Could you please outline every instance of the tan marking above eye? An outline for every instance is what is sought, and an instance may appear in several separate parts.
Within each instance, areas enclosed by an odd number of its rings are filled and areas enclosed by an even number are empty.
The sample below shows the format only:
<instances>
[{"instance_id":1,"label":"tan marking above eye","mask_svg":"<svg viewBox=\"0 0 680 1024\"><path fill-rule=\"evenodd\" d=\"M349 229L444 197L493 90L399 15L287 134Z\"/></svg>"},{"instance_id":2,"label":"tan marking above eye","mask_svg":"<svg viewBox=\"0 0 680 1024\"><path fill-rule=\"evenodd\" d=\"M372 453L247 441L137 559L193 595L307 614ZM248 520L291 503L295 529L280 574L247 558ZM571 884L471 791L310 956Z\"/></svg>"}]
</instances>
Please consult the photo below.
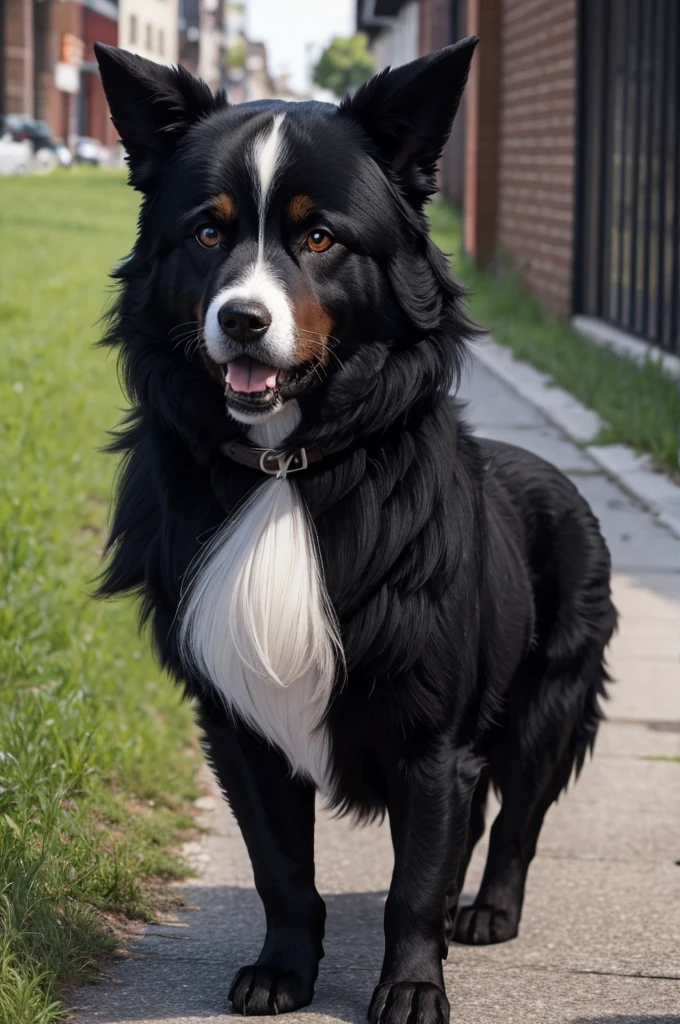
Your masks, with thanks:
<instances>
[{"instance_id":1,"label":"tan marking above eye","mask_svg":"<svg viewBox=\"0 0 680 1024\"><path fill-rule=\"evenodd\" d=\"M314 211L314 202L308 195L300 194L292 197L289 201L286 208L289 218L294 222L302 222Z\"/></svg>"},{"instance_id":2,"label":"tan marking above eye","mask_svg":"<svg viewBox=\"0 0 680 1024\"><path fill-rule=\"evenodd\" d=\"M236 211L235 201L232 196L226 193L222 193L212 202L211 207L213 214L219 219L223 221L228 222L234 218Z\"/></svg>"},{"instance_id":3,"label":"tan marking above eye","mask_svg":"<svg viewBox=\"0 0 680 1024\"><path fill-rule=\"evenodd\" d=\"M206 248L213 248L219 245L223 240L222 234L212 225L208 224L204 224L197 229L196 234L196 238L200 245Z\"/></svg>"},{"instance_id":4,"label":"tan marking above eye","mask_svg":"<svg viewBox=\"0 0 680 1024\"><path fill-rule=\"evenodd\" d=\"M333 244L333 239L329 233L321 229L317 229L309 233L306 240L308 248L313 252L317 253L321 253L330 248Z\"/></svg>"}]
</instances>

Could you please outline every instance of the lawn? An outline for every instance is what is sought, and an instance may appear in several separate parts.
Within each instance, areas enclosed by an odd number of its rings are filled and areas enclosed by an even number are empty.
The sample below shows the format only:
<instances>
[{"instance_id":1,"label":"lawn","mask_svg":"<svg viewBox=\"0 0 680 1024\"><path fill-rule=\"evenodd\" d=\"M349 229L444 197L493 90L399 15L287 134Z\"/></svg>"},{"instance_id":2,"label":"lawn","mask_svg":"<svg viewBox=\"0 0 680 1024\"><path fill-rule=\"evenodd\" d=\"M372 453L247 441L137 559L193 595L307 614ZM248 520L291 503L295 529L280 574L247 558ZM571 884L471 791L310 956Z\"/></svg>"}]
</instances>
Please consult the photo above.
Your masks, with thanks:
<instances>
[{"instance_id":1,"label":"lawn","mask_svg":"<svg viewBox=\"0 0 680 1024\"><path fill-rule=\"evenodd\" d=\"M510 347L517 356L552 376L553 380L597 412L610 425L597 440L602 444L622 442L641 452L649 453L658 467L678 473L679 468L680 422L680 387L652 361L641 367L589 343L567 325L548 315L522 285L517 276L510 273L496 277L475 267L462 253L460 216L452 205L440 201L429 208L433 239L446 253L454 253L454 268L470 290L470 305L474 319L492 332L497 341Z\"/></svg>"},{"instance_id":2,"label":"lawn","mask_svg":"<svg viewBox=\"0 0 680 1024\"><path fill-rule=\"evenodd\" d=\"M121 173L76 170L0 182L0 333L3 357L0 378L0 753L0 1021L15 1024L47 1024L62 1018L59 1001L65 985L97 975L97 959L116 944L114 924L123 916L149 918L159 904L159 881L182 872L171 847L190 820L184 812L193 793L198 756L189 709L153 663L145 637L139 637L131 601L102 604L89 598L103 543L115 459L97 452L124 405L117 379L115 357L93 345L98 335L97 320L107 300L107 271L133 244L137 201Z\"/></svg>"}]
</instances>

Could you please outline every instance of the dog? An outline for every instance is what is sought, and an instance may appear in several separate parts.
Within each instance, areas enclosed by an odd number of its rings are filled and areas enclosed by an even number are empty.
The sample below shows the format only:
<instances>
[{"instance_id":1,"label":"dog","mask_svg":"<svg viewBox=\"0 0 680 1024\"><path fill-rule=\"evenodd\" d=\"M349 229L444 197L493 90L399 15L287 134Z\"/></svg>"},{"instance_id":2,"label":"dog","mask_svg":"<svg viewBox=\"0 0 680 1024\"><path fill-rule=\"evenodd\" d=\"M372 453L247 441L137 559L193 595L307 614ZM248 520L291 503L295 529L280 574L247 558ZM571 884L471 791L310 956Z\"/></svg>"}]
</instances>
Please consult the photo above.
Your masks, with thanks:
<instances>
[{"instance_id":1,"label":"dog","mask_svg":"<svg viewBox=\"0 0 680 1024\"><path fill-rule=\"evenodd\" d=\"M471 38L374 77L343 103L257 101L233 106L183 69L161 66L103 44L95 48L113 120L127 152L130 184L143 194L136 245L114 272L120 288L104 341L118 347L131 410L110 446L123 460L100 594L137 593L143 622L149 620L159 660L195 703L209 761L242 831L266 914L266 938L258 960L237 972L228 995L237 1013L279 1014L310 1004L323 950L325 908L314 882L315 792L320 790L328 806L366 822L388 813L396 862L385 910L385 960L368 1012L372 1024L437 1024L449 1019L442 967L450 941L482 945L517 935L527 875L546 810L581 767L595 740L607 680L604 653L617 621L610 595L610 557L593 514L570 481L540 458L510 445L475 439L453 394L476 329L465 312L463 291L429 236L425 208L436 187L436 166L460 102L477 39ZM501 795L481 888L472 905L457 906L471 852L482 834L489 786Z\"/></svg>"}]
</instances>

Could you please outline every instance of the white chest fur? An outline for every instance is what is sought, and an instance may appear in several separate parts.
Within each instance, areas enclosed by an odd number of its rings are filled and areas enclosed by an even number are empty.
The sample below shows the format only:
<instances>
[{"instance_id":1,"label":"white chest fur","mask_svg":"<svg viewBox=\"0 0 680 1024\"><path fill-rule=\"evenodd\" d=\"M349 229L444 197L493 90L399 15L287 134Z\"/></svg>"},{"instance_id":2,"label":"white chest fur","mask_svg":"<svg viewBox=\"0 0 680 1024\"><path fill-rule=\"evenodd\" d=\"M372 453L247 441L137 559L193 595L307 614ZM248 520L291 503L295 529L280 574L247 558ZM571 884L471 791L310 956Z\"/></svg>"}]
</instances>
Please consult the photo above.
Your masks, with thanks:
<instances>
[{"instance_id":1,"label":"white chest fur","mask_svg":"<svg viewBox=\"0 0 680 1024\"><path fill-rule=\"evenodd\" d=\"M180 643L183 657L217 688L227 706L283 752L296 772L311 778L321 789L325 788L328 764L328 740L321 720L326 709L342 652L333 613L326 593L310 523L297 488L290 480L270 478L259 485L239 512L218 533L200 555L181 610Z\"/></svg>"}]
</instances>

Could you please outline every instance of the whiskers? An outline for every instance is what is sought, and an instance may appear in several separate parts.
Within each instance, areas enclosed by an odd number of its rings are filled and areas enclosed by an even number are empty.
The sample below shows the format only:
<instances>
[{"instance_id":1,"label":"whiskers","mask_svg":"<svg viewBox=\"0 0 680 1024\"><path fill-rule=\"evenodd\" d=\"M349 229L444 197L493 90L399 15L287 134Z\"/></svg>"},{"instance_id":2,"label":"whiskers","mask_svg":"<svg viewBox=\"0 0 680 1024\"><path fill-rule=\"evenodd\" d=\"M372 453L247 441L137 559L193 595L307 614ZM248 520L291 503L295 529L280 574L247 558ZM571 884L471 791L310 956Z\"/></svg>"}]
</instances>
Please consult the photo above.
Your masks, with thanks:
<instances>
[{"instance_id":1,"label":"whiskers","mask_svg":"<svg viewBox=\"0 0 680 1024\"><path fill-rule=\"evenodd\" d=\"M203 337L203 329L198 320L191 320L178 325L169 332L169 337L173 342L172 347L174 351L179 345L183 345L186 358L190 361L198 350ZM180 330L183 333L177 334Z\"/></svg>"},{"instance_id":2,"label":"whiskers","mask_svg":"<svg viewBox=\"0 0 680 1024\"><path fill-rule=\"evenodd\" d=\"M327 354L334 358L341 368L343 364L342 361L329 345L324 342L328 341L339 345L339 340L331 335L326 335L298 327L297 330L299 334L305 335L305 343L315 347L319 350L319 355L315 357L318 359L321 369L324 369L323 364L323 357Z\"/></svg>"},{"instance_id":3,"label":"whiskers","mask_svg":"<svg viewBox=\"0 0 680 1024\"><path fill-rule=\"evenodd\" d=\"M314 350L312 369L322 384L326 375L326 368L324 364L329 356L342 368L343 363L329 343L338 345L340 340L330 335L326 335L303 328L297 328L298 334L304 337L304 344ZM182 346L187 360L191 361L197 352L203 340L203 328L198 320L191 320L177 325L170 330L168 337L174 350Z\"/></svg>"}]
</instances>

